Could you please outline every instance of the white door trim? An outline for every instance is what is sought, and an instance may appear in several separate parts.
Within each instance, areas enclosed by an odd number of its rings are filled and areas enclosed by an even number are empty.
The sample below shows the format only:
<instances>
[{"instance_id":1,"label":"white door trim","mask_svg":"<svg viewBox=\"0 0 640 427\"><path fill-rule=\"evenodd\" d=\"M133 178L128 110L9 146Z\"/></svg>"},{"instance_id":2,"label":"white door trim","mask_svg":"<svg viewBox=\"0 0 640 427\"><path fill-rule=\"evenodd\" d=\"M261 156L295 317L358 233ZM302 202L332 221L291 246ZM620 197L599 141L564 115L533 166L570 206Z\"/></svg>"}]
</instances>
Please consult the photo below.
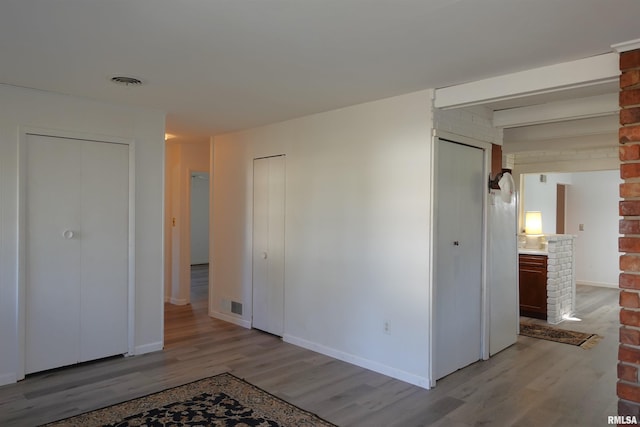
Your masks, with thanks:
<instances>
[{"instance_id":1,"label":"white door trim","mask_svg":"<svg viewBox=\"0 0 640 427\"><path fill-rule=\"evenodd\" d=\"M179 236L178 242L173 242L172 258L177 256L178 274L178 283L172 283L172 287L177 286L177 297L172 296L170 300L171 304L180 305L185 305L190 303L190 290L191 286L190 265L191 235L190 236L191 220L191 175L192 169L182 167L182 163L179 167L179 172L182 176L178 178L181 195L179 202L177 217ZM177 277L173 273L171 277Z\"/></svg>"},{"instance_id":2,"label":"white door trim","mask_svg":"<svg viewBox=\"0 0 640 427\"><path fill-rule=\"evenodd\" d=\"M211 137L209 143L209 205L209 266L208 289L208 315L213 317L214 309L214 268L216 267L213 262L214 258L215 245L214 238L214 183L214 156L215 152L214 141L214 137Z\"/></svg>"},{"instance_id":3,"label":"white door trim","mask_svg":"<svg viewBox=\"0 0 640 427\"><path fill-rule=\"evenodd\" d=\"M89 141L127 145L129 149L129 193L128 201L129 205L128 228L128 355L135 355L135 211L135 140L98 134L28 126L20 126L18 132L18 226L18 265L17 328L18 345L16 351L16 380L24 379L25 373L26 342L25 338L26 328L26 226L26 186L27 170L26 145L28 136L33 135Z\"/></svg>"},{"instance_id":4,"label":"white door trim","mask_svg":"<svg viewBox=\"0 0 640 427\"><path fill-rule=\"evenodd\" d=\"M434 313L435 301L435 286L437 259L436 247L437 237L437 211L436 207L437 193L437 180L438 164L437 160L438 148L441 139L482 149L484 162L483 176L488 177L488 171L490 170L491 144L489 143L465 137L434 129L431 148L431 192L432 198L430 217L430 232L429 244L431 256L429 261L430 275L428 286L429 300L429 319L428 334L429 356L428 367L430 388L435 387L436 383L434 370L435 318ZM483 220L482 225L482 265L481 288L481 347L478 352L483 360L489 359L489 339L490 313L489 309L486 278L487 262L487 215L488 193L488 181L486 182L487 190L483 192L482 203Z\"/></svg>"}]
</instances>

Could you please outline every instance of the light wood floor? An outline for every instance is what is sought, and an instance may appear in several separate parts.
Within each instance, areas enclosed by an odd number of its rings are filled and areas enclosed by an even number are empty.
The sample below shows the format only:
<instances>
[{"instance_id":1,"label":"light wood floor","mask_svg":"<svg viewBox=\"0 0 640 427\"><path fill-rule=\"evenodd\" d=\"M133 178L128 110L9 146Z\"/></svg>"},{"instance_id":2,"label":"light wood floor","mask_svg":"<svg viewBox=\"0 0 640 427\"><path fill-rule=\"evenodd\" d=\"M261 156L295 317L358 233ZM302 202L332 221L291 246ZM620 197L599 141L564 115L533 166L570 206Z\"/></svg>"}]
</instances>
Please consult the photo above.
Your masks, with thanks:
<instances>
[{"instance_id":1,"label":"light wood floor","mask_svg":"<svg viewBox=\"0 0 640 427\"><path fill-rule=\"evenodd\" d=\"M564 426L602 426L607 424L606 415L616 415L617 398L615 393L618 333L617 290L578 286L578 316L584 321L561 324L565 328L601 334L605 337L594 349L586 350L572 346L520 336L516 344L487 361L478 362L439 381L435 389L425 390L355 366L287 344L272 336L209 318L206 314L206 275L201 268L194 275L193 304L186 306L166 306L165 351L135 357L110 359L32 375L17 384L0 387L0 426L29 426L73 415L226 371L230 372L286 400L341 426Z\"/></svg>"}]
</instances>

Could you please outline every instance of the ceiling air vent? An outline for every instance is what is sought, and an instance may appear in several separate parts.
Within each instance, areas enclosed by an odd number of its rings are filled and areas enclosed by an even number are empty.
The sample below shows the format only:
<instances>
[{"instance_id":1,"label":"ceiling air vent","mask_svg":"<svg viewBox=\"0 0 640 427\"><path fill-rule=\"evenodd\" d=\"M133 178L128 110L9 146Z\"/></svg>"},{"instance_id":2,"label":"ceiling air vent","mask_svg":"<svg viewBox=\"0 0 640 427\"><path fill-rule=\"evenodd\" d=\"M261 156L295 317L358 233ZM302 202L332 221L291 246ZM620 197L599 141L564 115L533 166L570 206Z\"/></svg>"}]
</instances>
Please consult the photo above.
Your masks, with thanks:
<instances>
[{"instance_id":1,"label":"ceiling air vent","mask_svg":"<svg viewBox=\"0 0 640 427\"><path fill-rule=\"evenodd\" d=\"M139 79L133 77L125 76L115 76L110 79L110 80L115 83L120 84L127 86L132 85L141 85L142 81Z\"/></svg>"}]
</instances>

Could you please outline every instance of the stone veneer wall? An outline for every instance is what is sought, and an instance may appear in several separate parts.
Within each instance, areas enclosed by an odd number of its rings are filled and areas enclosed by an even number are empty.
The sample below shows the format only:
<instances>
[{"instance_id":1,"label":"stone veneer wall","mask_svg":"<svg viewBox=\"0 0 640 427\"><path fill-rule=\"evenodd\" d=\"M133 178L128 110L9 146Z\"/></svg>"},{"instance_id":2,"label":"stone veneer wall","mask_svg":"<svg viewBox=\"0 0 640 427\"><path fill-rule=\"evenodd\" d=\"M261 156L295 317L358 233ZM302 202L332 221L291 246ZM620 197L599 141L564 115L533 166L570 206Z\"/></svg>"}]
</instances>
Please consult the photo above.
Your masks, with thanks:
<instances>
[{"instance_id":1,"label":"stone veneer wall","mask_svg":"<svg viewBox=\"0 0 640 427\"><path fill-rule=\"evenodd\" d=\"M618 409L619 415L640 417L640 241L640 49L620 53L620 88L619 101L620 105L619 154L621 163L620 168L621 178L625 181L620 186L620 196L623 200L619 204L620 221L619 232L624 236L619 238L619 251L623 253L620 258L620 273L619 282L620 291L619 302L621 307L620 320L618 359L618 373L617 394L619 398Z\"/></svg>"},{"instance_id":2,"label":"stone veneer wall","mask_svg":"<svg viewBox=\"0 0 640 427\"><path fill-rule=\"evenodd\" d=\"M569 235L547 235L548 249L547 272L547 319L548 323L555 324L560 323L566 317L573 315L575 306L575 236Z\"/></svg>"}]
</instances>

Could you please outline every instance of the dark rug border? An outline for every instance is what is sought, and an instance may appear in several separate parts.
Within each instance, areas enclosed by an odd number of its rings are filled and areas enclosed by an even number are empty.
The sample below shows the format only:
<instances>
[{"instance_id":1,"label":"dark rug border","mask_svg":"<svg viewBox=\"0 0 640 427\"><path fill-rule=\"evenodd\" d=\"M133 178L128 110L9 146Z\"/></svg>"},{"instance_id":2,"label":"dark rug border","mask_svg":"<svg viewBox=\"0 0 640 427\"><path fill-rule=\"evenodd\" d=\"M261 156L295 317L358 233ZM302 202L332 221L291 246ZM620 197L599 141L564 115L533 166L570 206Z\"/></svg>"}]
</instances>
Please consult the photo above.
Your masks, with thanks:
<instances>
[{"instance_id":1,"label":"dark rug border","mask_svg":"<svg viewBox=\"0 0 640 427\"><path fill-rule=\"evenodd\" d=\"M225 375L230 376L250 387L268 395L276 399L284 404L294 408L308 415L315 417L332 426L339 427L338 425L332 423L315 413L295 405L272 393L267 391L262 388L251 383L245 379L237 376L229 372L223 372L221 373L201 378L181 384L143 395L112 404L101 407L48 422L44 424L37 425L37 427L44 427L50 424L57 423L72 418L85 415L92 412L104 410L113 407L138 399L143 399L153 395L199 382L203 380L209 379Z\"/></svg>"},{"instance_id":2,"label":"dark rug border","mask_svg":"<svg viewBox=\"0 0 640 427\"><path fill-rule=\"evenodd\" d=\"M573 330L558 328L554 326L533 323L525 322L520 321L520 326L537 326L555 330L567 332L572 333L579 333L587 336L578 344L574 344L567 342L539 337L523 334L519 331L518 335L536 339L540 339L567 345L578 347L585 349L589 349L596 345L603 337L600 335L593 333L587 333Z\"/></svg>"}]
</instances>

